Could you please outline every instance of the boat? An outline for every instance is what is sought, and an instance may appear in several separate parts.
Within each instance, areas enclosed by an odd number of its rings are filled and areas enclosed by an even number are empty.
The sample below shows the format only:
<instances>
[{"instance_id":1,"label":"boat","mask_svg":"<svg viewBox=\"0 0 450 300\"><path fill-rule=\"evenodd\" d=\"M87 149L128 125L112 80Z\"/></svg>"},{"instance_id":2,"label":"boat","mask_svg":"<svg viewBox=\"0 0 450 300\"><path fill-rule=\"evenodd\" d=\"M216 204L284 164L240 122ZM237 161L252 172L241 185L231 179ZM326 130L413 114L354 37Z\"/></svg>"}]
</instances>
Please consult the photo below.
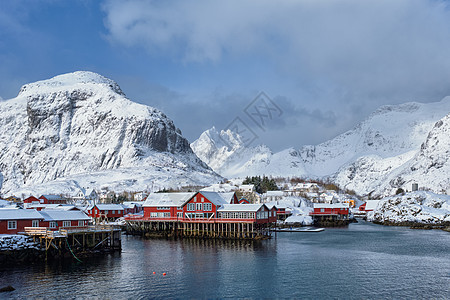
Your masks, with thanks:
<instances>
[{"instance_id":1,"label":"boat","mask_svg":"<svg viewBox=\"0 0 450 300\"><path fill-rule=\"evenodd\" d=\"M325 230L324 228L308 227L292 227L288 228L277 228L272 231L281 232L321 232Z\"/></svg>"}]
</instances>

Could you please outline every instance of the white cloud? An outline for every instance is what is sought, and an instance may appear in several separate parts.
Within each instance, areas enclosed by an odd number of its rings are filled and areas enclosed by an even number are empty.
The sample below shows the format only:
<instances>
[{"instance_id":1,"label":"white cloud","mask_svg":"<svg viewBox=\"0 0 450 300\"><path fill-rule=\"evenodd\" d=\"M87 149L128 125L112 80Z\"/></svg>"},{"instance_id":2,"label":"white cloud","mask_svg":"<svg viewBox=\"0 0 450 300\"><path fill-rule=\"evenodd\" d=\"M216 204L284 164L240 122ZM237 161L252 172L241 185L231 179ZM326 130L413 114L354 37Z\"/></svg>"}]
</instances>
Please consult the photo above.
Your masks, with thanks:
<instances>
[{"instance_id":1,"label":"white cloud","mask_svg":"<svg viewBox=\"0 0 450 300\"><path fill-rule=\"evenodd\" d=\"M189 65L218 66L237 64L256 59L278 75L282 82L285 78L294 89L285 94L296 107L291 110L308 119L314 119L323 126L336 122L336 134L344 130L382 104L392 104L410 101L435 101L446 95L450 95L450 10L447 2L438 0L305 0L301 1L287 0L238 0L219 1L201 0L159 1L125 1L107 0L102 8L106 14L105 23L110 41L126 47L145 47L150 55L161 56ZM275 84L269 79L259 89L272 93L270 84ZM248 84L256 80L249 75ZM239 64L231 70L239 70ZM217 83L226 86L227 82Z\"/></svg>"},{"instance_id":2,"label":"white cloud","mask_svg":"<svg viewBox=\"0 0 450 300\"><path fill-rule=\"evenodd\" d=\"M400 93L402 97L415 95L425 97L430 95L430 90L436 93L449 90L450 66L450 13L445 3L440 1L406 0L371 0L367 1L353 0L330 1L320 0L293 1L289 0L279 1L260 0L256 1L209 1L205 0L161 1L111 1L106 2L104 9L107 15L105 21L111 41L128 46L145 46L153 53L163 51L174 58L187 62L202 62L217 61L231 57L257 55L266 58L268 63L276 65L283 74L289 74L305 85L321 85L342 87L354 97L388 95L396 96L400 91L411 90L411 93Z\"/></svg>"}]
</instances>

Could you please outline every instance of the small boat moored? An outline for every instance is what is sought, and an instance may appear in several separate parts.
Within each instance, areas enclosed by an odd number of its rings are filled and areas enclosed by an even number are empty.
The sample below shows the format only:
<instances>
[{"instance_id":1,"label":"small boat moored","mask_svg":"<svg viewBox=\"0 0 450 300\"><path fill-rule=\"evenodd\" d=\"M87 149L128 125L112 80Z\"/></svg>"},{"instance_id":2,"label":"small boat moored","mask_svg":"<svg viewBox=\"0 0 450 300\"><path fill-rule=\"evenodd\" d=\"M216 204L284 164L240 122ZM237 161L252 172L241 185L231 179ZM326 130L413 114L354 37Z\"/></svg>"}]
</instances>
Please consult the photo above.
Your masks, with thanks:
<instances>
[{"instance_id":1,"label":"small boat moored","mask_svg":"<svg viewBox=\"0 0 450 300\"><path fill-rule=\"evenodd\" d=\"M306 227L292 227L288 228L277 228L273 231L280 232L321 232L325 230L324 228Z\"/></svg>"}]
</instances>

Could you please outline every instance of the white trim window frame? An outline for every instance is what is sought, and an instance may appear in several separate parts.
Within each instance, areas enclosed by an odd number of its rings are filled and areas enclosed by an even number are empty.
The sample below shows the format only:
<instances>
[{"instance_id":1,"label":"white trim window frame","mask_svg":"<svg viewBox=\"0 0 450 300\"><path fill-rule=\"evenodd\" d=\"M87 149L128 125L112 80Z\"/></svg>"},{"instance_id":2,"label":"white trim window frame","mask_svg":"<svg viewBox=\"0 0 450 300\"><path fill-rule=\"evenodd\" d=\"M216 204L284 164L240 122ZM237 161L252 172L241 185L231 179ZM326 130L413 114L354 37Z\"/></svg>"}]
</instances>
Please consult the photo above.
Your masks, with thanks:
<instances>
[{"instance_id":1,"label":"white trim window frame","mask_svg":"<svg viewBox=\"0 0 450 300\"><path fill-rule=\"evenodd\" d=\"M8 221L7 228L8 230L12 230L17 229L17 221L13 220L14 221Z\"/></svg>"}]
</instances>

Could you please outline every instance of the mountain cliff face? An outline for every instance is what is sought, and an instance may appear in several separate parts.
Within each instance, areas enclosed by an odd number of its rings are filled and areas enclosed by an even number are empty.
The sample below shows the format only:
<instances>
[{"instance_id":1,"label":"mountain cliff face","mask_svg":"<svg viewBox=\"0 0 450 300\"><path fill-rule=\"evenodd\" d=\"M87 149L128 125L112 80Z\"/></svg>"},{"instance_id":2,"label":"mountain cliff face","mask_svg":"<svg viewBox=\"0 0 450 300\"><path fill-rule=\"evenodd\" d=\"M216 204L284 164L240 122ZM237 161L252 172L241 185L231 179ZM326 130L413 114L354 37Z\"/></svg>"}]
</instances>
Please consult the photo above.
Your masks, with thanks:
<instances>
[{"instance_id":1,"label":"mountain cliff face","mask_svg":"<svg viewBox=\"0 0 450 300\"><path fill-rule=\"evenodd\" d=\"M74 72L23 86L16 98L0 103L0 171L3 177L2 191L6 192L26 186L39 184L70 176L108 170L114 170L128 168L149 168L149 175L155 173L155 168L171 168L185 172L184 176L188 177L190 172L201 173L202 180L215 182L219 177L195 156L186 140L170 119L157 109L129 101L115 82L92 72Z\"/></svg>"},{"instance_id":2,"label":"mountain cliff face","mask_svg":"<svg viewBox=\"0 0 450 300\"><path fill-rule=\"evenodd\" d=\"M235 151L235 147L224 149L222 145L215 150L213 146L217 140L217 134L209 134L203 135L191 145L195 153L221 175L229 177L262 174L277 176L324 177L331 178L342 187L354 190L361 195L370 194L380 196L392 194L399 186L405 190L411 190L411 183L418 183L420 187L439 192L450 188L450 181L445 174L450 173L450 165L448 161L448 149L450 145L449 126L450 98L449 96L439 102L423 104L419 103L408 103L400 105L381 107L353 129L319 145L305 146L298 150L288 149L274 154L266 146L260 146L263 151L259 154L257 148L238 147L239 151ZM232 152L233 154L224 155L219 151ZM219 136L231 134L222 132ZM240 137L234 137L237 141Z\"/></svg>"}]
</instances>

